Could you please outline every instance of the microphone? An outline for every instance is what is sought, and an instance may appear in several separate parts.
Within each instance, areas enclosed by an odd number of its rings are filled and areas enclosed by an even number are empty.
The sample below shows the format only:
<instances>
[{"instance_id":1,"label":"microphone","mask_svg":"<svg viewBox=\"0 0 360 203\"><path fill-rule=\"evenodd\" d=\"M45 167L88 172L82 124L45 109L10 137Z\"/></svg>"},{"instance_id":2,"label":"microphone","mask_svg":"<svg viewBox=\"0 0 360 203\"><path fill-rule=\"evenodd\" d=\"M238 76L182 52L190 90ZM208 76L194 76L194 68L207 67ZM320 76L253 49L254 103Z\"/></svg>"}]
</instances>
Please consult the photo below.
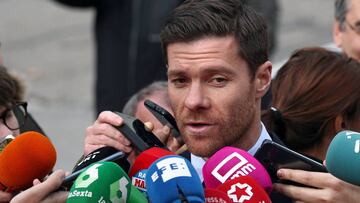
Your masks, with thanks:
<instances>
[{"instance_id":1,"label":"microphone","mask_svg":"<svg viewBox=\"0 0 360 203\"><path fill-rule=\"evenodd\" d=\"M236 202L241 203L246 202L267 203L271 203L271 201L267 193L266 192L252 177L248 176L241 176L234 179L228 180L224 183L218 186L217 189L224 191L231 200L231 202Z\"/></svg>"},{"instance_id":2,"label":"microphone","mask_svg":"<svg viewBox=\"0 0 360 203\"><path fill-rule=\"evenodd\" d=\"M16 191L26 189L31 186L34 179L41 179L51 172L56 162L56 152L54 147L48 138L37 132L33 131L29 131L19 135L4 148L0 155L0 190L8 192Z\"/></svg>"},{"instance_id":3,"label":"microphone","mask_svg":"<svg viewBox=\"0 0 360 203\"><path fill-rule=\"evenodd\" d=\"M342 131L337 134L333 139L330 144L327 151L326 158L326 165L327 169L331 174L340 179L352 184L360 186L360 177L358 174L360 170L360 133L346 130L348 131Z\"/></svg>"},{"instance_id":4,"label":"microphone","mask_svg":"<svg viewBox=\"0 0 360 203\"><path fill-rule=\"evenodd\" d=\"M146 196L147 196L146 189L146 184L145 180L147 171L151 164L160 158L165 156L168 155L175 155L174 153L159 147L153 147L151 148L146 150L139 154L137 158L135 160L133 164L129 173L129 177L131 178L132 184L134 186L142 192Z\"/></svg>"},{"instance_id":5,"label":"microphone","mask_svg":"<svg viewBox=\"0 0 360 203\"><path fill-rule=\"evenodd\" d=\"M147 198L146 187L145 179L146 177L147 169L142 169L144 170L141 170L132 177L131 178L132 185L145 195Z\"/></svg>"},{"instance_id":6,"label":"microphone","mask_svg":"<svg viewBox=\"0 0 360 203\"><path fill-rule=\"evenodd\" d=\"M82 203L105 202L118 202L141 203L148 203L147 199L135 188L132 186L128 177L121 167L116 164L112 162L98 162L91 165L84 170L78 177L71 188L66 203Z\"/></svg>"},{"instance_id":7,"label":"microphone","mask_svg":"<svg viewBox=\"0 0 360 203\"><path fill-rule=\"evenodd\" d=\"M74 169L73 172L80 170L88 166L93 163L100 161L120 151L116 149L112 147L110 147L106 146L101 148L97 149L90 153L86 156L78 163L77 164ZM130 167L130 163L129 162L126 158L124 153L120 152L119 155L110 160L107 160L118 164L123 170L128 171ZM120 155L124 154L124 156Z\"/></svg>"},{"instance_id":8,"label":"microphone","mask_svg":"<svg viewBox=\"0 0 360 203\"><path fill-rule=\"evenodd\" d=\"M149 168L145 179L147 190L148 195L150 202L163 203L181 203L185 202L198 203L203 203L205 200L203 188L200 179L197 174L195 170L189 161L184 158L177 155L169 155L159 159L152 164Z\"/></svg>"},{"instance_id":9,"label":"microphone","mask_svg":"<svg viewBox=\"0 0 360 203\"><path fill-rule=\"evenodd\" d=\"M148 169L152 163L156 161L158 159L167 155L175 155L173 152L166 150L162 148L157 147L153 147L151 148L146 150L139 154L135 160L130 170L129 175L130 179L132 177L141 170L146 169Z\"/></svg>"},{"instance_id":10,"label":"microphone","mask_svg":"<svg viewBox=\"0 0 360 203\"><path fill-rule=\"evenodd\" d=\"M218 189L212 188L205 188L205 203L233 203L233 201L228 197L226 193Z\"/></svg>"},{"instance_id":11,"label":"microphone","mask_svg":"<svg viewBox=\"0 0 360 203\"><path fill-rule=\"evenodd\" d=\"M84 171L87 166L97 162L103 161L109 161L114 162L120 166L121 168L124 167L126 171L128 171L131 164L127 161L127 157L125 153L121 151L116 150L115 148L109 147L103 147L96 150L95 150L89 154L79 163L78 163L73 172L73 173L65 177L61 186L61 189L68 190L69 190L73 183L76 178Z\"/></svg>"},{"instance_id":12,"label":"microphone","mask_svg":"<svg viewBox=\"0 0 360 203\"><path fill-rule=\"evenodd\" d=\"M206 162L202 170L203 171L204 181L205 186L210 188L214 188L228 180L243 176L250 176L253 178L270 194L272 188L272 184L271 179L265 168L260 164L260 162L247 152L243 150L236 148L227 146L218 151L209 158Z\"/></svg>"}]
</instances>

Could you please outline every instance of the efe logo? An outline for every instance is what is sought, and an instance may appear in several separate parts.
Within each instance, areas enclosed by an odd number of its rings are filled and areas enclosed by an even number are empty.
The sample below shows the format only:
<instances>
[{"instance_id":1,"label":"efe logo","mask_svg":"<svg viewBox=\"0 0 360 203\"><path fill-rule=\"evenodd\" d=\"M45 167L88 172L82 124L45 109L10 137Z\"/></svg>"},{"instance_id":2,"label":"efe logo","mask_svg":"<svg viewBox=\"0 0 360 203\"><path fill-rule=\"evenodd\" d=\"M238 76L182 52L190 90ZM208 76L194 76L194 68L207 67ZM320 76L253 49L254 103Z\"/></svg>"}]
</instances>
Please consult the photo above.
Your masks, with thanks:
<instances>
[{"instance_id":1,"label":"efe logo","mask_svg":"<svg viewBox=\"0 0 360 203\"><path fill-rule=\"evenodd\" d=\"M152 181L155 182L161 175L163 182L167 182L167 181L177 177L191 177L191 174L189 169L184 159L183 158L175 157L169 157L171 158L166 158L157 162L156 165L159 170L154 172L151 176Z\"/></svg>"}]
</instances>

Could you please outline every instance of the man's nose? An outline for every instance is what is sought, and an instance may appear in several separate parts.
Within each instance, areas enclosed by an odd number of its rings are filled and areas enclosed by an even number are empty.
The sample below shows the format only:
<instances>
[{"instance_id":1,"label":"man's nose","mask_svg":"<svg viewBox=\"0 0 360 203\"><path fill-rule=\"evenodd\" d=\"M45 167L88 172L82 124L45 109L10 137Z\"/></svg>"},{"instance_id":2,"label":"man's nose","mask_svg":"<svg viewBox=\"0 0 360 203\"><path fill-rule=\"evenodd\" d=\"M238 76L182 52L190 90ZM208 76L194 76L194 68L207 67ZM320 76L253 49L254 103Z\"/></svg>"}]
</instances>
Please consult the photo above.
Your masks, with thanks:
<instances>
[{"instance_id":1,"label":"man's nose","mask_svg":"<svg viewBox=\"0 0 360 203\"><path fill-rule=\"evenodd\" d=\"M187 94L185 101L185 105L188 109L193 110L201 109L203 108L207 108L210 106L210 102L208 96L207 98L206 92L202 86L201 83L193 83L190 88Z\"/></svg>"}]
</instances>

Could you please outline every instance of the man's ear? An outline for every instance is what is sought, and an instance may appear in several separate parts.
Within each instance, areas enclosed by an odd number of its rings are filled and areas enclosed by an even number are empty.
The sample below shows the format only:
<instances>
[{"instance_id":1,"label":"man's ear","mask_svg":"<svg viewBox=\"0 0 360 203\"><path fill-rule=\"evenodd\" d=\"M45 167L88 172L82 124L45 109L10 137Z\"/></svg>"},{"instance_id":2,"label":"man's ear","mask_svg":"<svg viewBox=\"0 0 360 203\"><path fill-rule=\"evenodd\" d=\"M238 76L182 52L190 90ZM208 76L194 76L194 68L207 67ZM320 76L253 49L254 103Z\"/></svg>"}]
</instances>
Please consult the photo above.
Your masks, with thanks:
<instances>
[{"instance_id":1,"label":"man's ear","mask_svg":"<svg viewBox=\"0 0 360 203\"><path fill-rule=\"evenodd\" d=\"M340 115L336 116L334 124L335 133L337 133L343 130L346 130L347 128L346 118L345 120L343 116L344 115Z\"/></svg>"},{"instance_id":2,"label":"man's ear","mask_svg":"<svg viewBox=\"0 0 360 203\"><path fill-rule=\"evenodd\" d=\"M272 77L271 78L272 69L272 65L270 61L266 61L265 63L260 66L256 72L255 77L255 78L256 98L260 98L265 95L270 86L271 81Z\"/></svg>"},{"instance_id":3,"label":"man's ear","mask_svg":"<svg viewBox=\"0 0 360 203\"><path fill-rule=\"evenodd\" d=\"M343 31L340 29L340 25L338 21L335 21L333 27L333 38L335 43L337 47L341 48L342 40Z\"/></svg>"}]
</instances>

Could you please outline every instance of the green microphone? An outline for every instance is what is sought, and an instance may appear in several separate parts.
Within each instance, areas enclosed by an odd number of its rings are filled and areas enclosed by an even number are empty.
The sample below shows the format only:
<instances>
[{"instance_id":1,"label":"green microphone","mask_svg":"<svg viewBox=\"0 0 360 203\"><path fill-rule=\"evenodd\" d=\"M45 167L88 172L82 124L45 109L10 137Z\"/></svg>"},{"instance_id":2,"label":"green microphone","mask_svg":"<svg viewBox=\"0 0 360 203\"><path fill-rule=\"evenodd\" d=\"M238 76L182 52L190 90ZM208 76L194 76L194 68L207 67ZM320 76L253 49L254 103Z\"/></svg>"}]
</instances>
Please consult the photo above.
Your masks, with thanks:
<instances>
[{"instance_id":1,"label":"green microphone","mask_svg":"<svg viewBox=\"0 0 360 203\"><path fill-rule=\"evenodd\" d=\"M143 203L141 202L147 203L148 201L140 191L133 187L129 178L122 168L116 164L112 162L97 162L87 167L78 177L75 181L70 190L69 195L66 202L69 203L136 203Z\"/></svg>"},{"instance_id":2,"label":"green microphone","mask_svg":"<svg viewBox=\"0 0 360 203\"><path fill-rule=\"evenodd\" d=\"M342 131L337 134L333 139L329 145L326 157L326 166L329 172L333 175L340 179L353 184L360 186L360 174L359 176L360 168L360 133L346 130L348 131Z\"/></svg>"}]
</instances>

